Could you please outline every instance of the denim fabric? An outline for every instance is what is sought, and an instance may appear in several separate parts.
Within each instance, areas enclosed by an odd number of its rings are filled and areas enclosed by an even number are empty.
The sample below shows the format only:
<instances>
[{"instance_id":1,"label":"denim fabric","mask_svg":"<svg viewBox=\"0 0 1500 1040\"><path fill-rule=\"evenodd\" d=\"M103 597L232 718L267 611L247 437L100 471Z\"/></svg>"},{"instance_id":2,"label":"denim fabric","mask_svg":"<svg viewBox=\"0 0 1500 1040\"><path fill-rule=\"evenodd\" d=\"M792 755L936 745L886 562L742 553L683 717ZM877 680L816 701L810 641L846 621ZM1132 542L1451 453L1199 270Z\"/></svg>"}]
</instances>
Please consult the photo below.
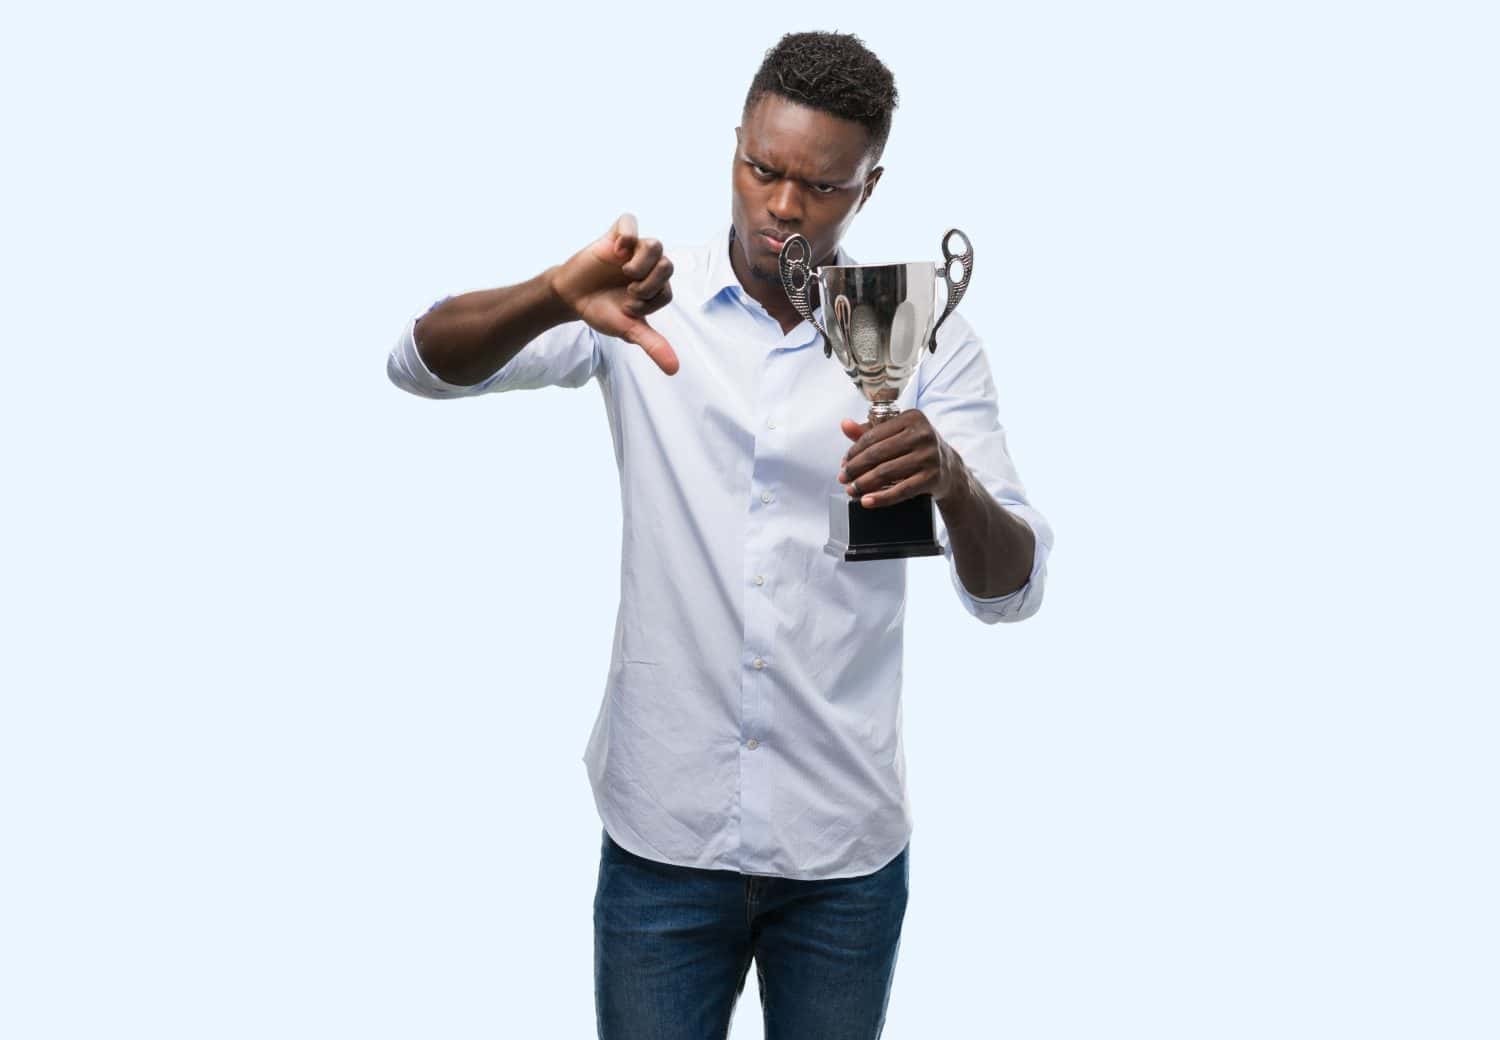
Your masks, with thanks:
<instances>
[{"instance_id":1,"label":"denim fabric","mask_svg":"<svg viewBox=\"0 0 1500 1040\"><path fill-rule=\"evenodd\" d=\"M756 967L767 1040L876 1040L882 1032L907 902L909 844L889 863L868 876L819 880L800 880L679 866L642 858L618 846L605 830L594 906L596 1014L599 1040L724 1040L753 958Z\"/></svg>"}]
</instances>

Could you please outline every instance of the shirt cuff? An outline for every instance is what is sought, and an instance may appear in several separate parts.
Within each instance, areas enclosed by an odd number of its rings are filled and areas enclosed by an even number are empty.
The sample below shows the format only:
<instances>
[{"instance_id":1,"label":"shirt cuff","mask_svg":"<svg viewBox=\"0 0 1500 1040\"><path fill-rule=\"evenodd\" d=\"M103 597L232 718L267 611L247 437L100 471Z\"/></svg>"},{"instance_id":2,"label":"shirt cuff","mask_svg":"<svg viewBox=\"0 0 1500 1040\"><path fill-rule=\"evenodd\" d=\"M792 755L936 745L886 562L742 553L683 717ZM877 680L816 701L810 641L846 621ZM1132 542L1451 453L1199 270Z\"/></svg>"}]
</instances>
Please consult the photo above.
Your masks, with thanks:
<instances>
[{"instance_id":1,"label":"shirt cuff","mask_svg":"<svg viewBox=\"0 0 1500 1040\"><path fill-rule=\"evenodd\" d=\"M481 391L484 383L467 386L449 383L433 373L422 358L415 341L415 323L424 315L417 315L408 321L398 341L388 358L387 371L389 377L398 387L418 395L437 398L448 397L471 396ZM427 311L436 307L436 302Z\"/></svg>"},{"instance_id":2,"label":"shirt cuff","mask_svg":"<svg viewBox=\"0 0 1500 1040\"><path fill-rule=\"evenodd\" d=\"M1050 547L1042 538L1041 533L1048 530L1038 514L1028 506L1002 502L1001 506L1014 516L1026 523L1033 532L1035 544L1032 570L1025 585L1010 593L995 597L981 597L973 595L964 586L954 563L950 540L945 525L939 534L939 542L948 561L951 581L964 607L971 615L988 624L1019 621L1034 615L1040 607L1045 586L1046 568Z\"/></svg>"}]
</instances>

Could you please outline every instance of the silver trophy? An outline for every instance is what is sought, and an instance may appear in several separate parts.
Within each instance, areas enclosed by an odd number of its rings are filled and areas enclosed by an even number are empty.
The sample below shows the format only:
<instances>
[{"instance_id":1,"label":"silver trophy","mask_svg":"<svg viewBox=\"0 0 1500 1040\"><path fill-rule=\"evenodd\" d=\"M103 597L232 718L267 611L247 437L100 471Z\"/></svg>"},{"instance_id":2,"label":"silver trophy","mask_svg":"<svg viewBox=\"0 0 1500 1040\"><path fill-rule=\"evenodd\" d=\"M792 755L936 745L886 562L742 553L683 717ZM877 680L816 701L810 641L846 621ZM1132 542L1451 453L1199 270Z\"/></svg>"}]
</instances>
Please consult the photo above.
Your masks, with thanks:
<instances>
[{"instance_id":1,"label":"silver trophy","mask_svg":"<svg viewBox=\"0 0 1500 1040\"><path fill-rule=\"evenodd\" d=\"M890 420L901 411L894 403L914 373L921 349L936 350L936 331L957 306L970 281L974 254L966 235L953 227L942 238L943 264L913 263L811 267L811 245L799 234L786 239L779 256L780 278L796 311L823 335L826 357L835 354L849 376L871 404L868 417L871 424ZM867 509L840 490L830 500L830 539L824 550L851 562L938 554L942 551L935 538L932 496L925 493L890 506ZM809 291L815 277L827 326L815 315ZM946 306L935 322L938 279L947 282ZM950 249L954 237L962 241L962 251ZM954 278L954 264L961 266L961 274Z\"/></svg>"}]
</instances>

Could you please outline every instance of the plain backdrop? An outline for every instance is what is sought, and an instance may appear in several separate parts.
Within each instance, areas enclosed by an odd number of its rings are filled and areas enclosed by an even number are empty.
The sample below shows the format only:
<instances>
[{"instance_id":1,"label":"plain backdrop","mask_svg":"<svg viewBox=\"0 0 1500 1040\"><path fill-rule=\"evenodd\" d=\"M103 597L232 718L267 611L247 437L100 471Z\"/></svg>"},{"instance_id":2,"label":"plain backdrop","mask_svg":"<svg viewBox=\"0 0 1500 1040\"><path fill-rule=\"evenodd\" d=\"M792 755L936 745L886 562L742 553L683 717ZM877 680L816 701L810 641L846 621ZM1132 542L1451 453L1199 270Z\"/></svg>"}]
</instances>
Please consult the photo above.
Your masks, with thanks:
<instances>
[{"instance_id":1,"label":"plain backdrop","mask_svg":"<svg viewBox=\"0 0 1500 1040\"><path fill-rule=\"evenodd\" d=\"M760 57L787 30L855 31L893 69L901 95L879 188L845 242L865 262L937 258L943 228L967 230L978 257L964 312L985 340L1014 460L1057 535L1044 608L1023 624L986 627L962 612L940 562L910 563L903 720L914 814L910 899L885 1036L1053 1039L1492 1038L1500 1034L1494 580L1497 304L1496 17L1481 3L1075 3L978 5L41 4L3 15L4 558L0 742L0 1034L12 1039L593 1037L591 909L601 835L581 757L603 690L618 592L619 480L596 386L433 402L390 385L384 360L406 320L443 294L518 282L583 247L625 209L670 244L701 242L728 221L733 128ZM734 1040L763 1035L752 978L731 1027Z\"/></svg>"}]
</instances>

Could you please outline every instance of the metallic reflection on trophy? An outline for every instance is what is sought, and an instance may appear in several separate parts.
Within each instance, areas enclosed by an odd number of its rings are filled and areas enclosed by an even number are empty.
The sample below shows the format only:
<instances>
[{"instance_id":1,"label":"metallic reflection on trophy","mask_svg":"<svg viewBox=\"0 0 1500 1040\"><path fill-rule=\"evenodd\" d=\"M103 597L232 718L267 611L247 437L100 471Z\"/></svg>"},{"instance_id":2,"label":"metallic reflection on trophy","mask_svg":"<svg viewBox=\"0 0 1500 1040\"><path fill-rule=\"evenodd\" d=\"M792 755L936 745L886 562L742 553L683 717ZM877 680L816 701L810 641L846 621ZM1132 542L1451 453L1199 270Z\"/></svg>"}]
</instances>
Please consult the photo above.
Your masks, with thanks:
<instances>
[{"instance_id":1,"label":"metallic reflection on trophy","mask_svg":"<svg viewBox=\"0 0 1500 1040\"><path fill-rule=\"evenodd\" d=\"M811 247L803 235L793 235L784 242L779 259L780 276L788 296L800 315L814 324L825 339L825 356L836 355L846 372L870 403L869 422L885 422L900 413L894 403L914 373L922 348L936 351L936 332L965 293L972 273L973 252L967 236L954 227L943 235L944 264L916 263L811 267ZM830 539L824 550L845 560L874 560L939 554L942 550L935 539L933 499L926 493L889 506L867 509L841 490L830 500ZM938 279L947 282L947 301L941 316L935 320ZM826 325L814 313L810 292L815 278ZM949 248L954 238L962 241L960 253Z\"/></svg>"}]
</instances>

